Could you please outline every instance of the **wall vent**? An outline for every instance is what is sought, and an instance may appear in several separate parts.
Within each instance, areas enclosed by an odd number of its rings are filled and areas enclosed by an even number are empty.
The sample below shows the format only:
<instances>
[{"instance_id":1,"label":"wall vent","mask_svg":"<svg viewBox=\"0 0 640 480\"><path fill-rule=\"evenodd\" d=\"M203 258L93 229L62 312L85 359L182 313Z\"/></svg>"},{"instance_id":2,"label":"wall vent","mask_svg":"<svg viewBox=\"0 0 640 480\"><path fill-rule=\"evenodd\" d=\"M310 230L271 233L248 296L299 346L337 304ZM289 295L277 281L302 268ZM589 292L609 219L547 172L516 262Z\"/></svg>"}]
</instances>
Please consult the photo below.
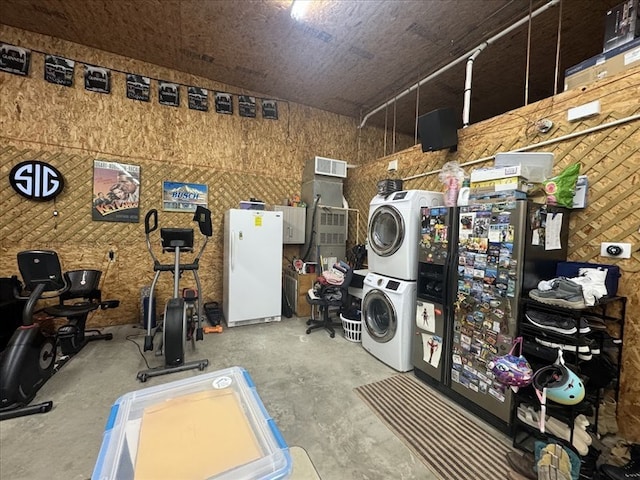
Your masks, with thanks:
<instances>
[{"instance_id":1,"label":"wall vent","mask_svg":"<svg viewBox=\"0 0 640 480\"><path fill-rule=\"evenodd\" d=\"M347 174L347 162L323 157L315 156L315 174L346 178Z\"/></svg>"}]
</instances>

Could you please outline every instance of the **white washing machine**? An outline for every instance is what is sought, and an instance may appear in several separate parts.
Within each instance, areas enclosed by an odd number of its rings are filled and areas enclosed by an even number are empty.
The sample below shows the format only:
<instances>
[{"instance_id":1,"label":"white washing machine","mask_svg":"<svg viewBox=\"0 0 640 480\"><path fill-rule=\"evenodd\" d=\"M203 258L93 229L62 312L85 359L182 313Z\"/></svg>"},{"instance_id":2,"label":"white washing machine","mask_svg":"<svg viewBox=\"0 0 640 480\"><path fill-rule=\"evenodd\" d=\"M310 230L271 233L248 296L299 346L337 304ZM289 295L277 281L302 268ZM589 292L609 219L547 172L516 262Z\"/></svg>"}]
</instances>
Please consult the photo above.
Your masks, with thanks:
<instances>
[{"instance_id":1,"label":"white washing machine","mask_svg":"<svg viewBox=\"0 0 640 480\"><path fill-rule=\"evenodd\" d=\"M362 328L361 339L363 348L390 367L401 372L406 372L413 369L411 356L413 325L415 319L417 282L400 280L373 273L368 273L364 280L361 308L362 316Z\"/></svg>"},{"instance_id":2,"label":"white washing machine","mask_svg":"<svg viewBox=\"0 0 640 480\"><path fill-rule=\"evenodd\" d=\"M368 254L367 258L369 271L402 280L417 280L418 252L418 247L420 239L421 207L444 205L443 193L420 190L407 190L393 193L385 198L379 195L373 198L370 204L367 235L368 239Z\"/></svg>"}]
</instances>

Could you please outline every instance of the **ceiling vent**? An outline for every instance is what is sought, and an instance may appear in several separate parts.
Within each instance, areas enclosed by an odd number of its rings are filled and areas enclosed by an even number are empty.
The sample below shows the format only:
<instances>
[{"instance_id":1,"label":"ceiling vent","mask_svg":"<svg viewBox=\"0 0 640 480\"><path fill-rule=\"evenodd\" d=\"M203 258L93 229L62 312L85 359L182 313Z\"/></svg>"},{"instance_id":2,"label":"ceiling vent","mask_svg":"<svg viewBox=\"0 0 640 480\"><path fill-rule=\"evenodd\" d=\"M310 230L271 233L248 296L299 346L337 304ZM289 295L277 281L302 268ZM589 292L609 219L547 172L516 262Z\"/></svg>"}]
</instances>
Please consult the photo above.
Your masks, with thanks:
<instances>
[{"instance_id":1,"label":"ceiling vent","mask_svg":"<svg viewBox=\"0 0 640 480\"><path fill-rule=\"evenodd\" d=\"M347 174L347 162L323 157L315 156L315 174L320 175L324 175L337 177L346 178Z\"/></svg>"}]
</instances>

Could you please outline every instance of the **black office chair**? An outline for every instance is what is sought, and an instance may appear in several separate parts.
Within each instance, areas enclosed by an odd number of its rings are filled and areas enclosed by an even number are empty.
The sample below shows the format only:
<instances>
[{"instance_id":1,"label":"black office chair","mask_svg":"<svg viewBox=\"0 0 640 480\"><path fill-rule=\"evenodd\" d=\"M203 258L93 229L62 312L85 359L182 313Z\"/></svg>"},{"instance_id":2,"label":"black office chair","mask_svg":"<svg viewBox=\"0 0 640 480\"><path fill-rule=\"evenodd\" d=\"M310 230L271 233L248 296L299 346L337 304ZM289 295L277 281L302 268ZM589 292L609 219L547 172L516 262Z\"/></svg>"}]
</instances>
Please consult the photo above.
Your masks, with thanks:
<instances>
[{"instance_id":1,"label":"black office chair","mask_svg":"<svg viewBox=\"0 0 640 480\"><path fill-rule=\"evenodd\" d=\"M339 322L334 323L330 316L330 310L335 311L338 315L348 309L350 305L350 296L348 292L348 288L353 277L353 269L349 268L344 275L344 282L340 285L327 285L318 292L312 288L307 293L306 300L312 307L312 318L308 319L306 323L308 327L306 331L307 334L316 329L324 328L328 332L331 338L335 338L335 326L341 327L343 323ZM322 319L315 319L313 313L316 306L318 307Z\"/></svg>"}]
</instances>

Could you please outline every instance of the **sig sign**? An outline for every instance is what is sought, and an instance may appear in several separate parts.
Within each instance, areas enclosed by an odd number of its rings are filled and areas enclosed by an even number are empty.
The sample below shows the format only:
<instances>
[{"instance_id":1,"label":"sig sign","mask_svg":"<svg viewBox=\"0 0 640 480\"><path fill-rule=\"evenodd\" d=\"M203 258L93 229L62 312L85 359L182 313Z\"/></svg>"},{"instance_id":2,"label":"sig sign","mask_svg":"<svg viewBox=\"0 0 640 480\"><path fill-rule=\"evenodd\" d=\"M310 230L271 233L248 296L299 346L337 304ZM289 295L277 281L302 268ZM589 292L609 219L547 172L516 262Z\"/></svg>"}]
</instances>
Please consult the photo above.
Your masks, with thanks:
<instances>
[{"instance_id":1,"label":"sig sign","mask_svg":"<svg viewBox=\"0 0 640 480\"><path fill-rule=\"evenodd\" d=\"M14 166L11 171L9 176L10 184L17 193L28 199L38 201L47 201L56 197L64 189L64 180L62 174L54 167L46 163L35 160L28 160L20 163Z\"/></svg>"}]
</instances>

